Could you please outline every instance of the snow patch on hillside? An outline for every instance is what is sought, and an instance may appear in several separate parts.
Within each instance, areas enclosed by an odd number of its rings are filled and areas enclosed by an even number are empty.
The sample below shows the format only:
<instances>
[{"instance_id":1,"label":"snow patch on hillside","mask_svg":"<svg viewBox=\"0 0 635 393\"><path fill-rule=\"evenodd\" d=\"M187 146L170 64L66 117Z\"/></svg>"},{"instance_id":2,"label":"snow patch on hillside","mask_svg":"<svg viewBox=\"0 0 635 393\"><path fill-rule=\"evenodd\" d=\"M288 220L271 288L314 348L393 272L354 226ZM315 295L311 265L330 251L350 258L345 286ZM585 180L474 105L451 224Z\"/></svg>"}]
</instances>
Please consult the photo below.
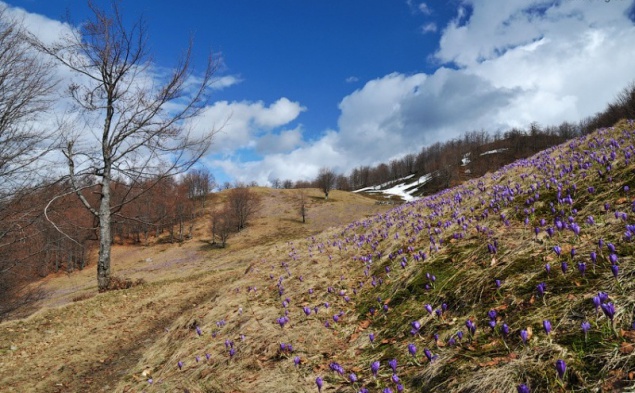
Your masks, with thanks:
<instances>
[{"instance_id":1,"label":"snow patch on hillside","mask_svg":"<svg viewBox=\"0 0 635 393\"><path fill-rule=\"evenodd\" d=\"M413 201L420 198L413 195L417 188L432 179L432 174L427 174L420 177L414 181L411 180L415 175L410 175L400 179L377 186L366 187L352 192L361 192L383 194L385 198L390 198L396 196L405 201ZM389 184L394 184L390 187L385 189Z\"/></svg>"}]
</instances>

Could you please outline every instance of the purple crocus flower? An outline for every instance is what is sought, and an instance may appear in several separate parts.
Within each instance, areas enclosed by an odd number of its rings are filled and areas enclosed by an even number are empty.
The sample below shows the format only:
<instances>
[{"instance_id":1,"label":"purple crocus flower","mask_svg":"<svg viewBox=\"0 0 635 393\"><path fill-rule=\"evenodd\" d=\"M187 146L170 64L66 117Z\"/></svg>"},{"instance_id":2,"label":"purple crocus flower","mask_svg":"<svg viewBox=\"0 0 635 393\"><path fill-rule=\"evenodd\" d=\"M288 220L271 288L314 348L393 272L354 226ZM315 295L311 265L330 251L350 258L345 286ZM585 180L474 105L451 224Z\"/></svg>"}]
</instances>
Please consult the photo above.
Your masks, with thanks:
<instances>
[{"instance_id":1,"label":"purple crocus flower","mask_svg":"<svg viewBox=\"0 0 635 393\"><path fill-rule=\"evenodd\" d=\"M566 261L563 261L561 264L561 269L564 275L565 273L566 275L566 273L568 269L568 265Z\"/></svg>"},{"instance_id":2,"label":"purple crocus flower","mask_svg":"<svg viewBox=\"0 0 635 393\"><path fill-rule=\"evenodd\" d=\"M590 254L591 262L592 260L593 264L596 264L597 262L597 253L595 252L591 252Z\"/></svg>"},{"instance_id":3,"label":"purple crocus flower","mask_svg":"<svg viewBox=\"0 0 635 393\"><path fill-rule=\"evenodd\" d=\"M458 339L460 340L458 341L462 340L463 336L464 335L462 331L458 331L456 334Z\"/></svg>"},{"instance_id":4,"label":"purple crocus flower","mask_svg":"<svg viewBox=\"0 0 635 393\"><path fill-rule=\"evenodd\" d=\"M585 335L586 336L591 327L590 323L588 321L584 321L583 323L582 321L581 328L582 330Z\"/></svg>"},{"instance_id":5,"label":"purple crocus flower","mask_svg":"<svg viewBox=\"0 0 635 393\"><path fill-rule=\"evenodd\" d=\"M602 303L601 306L602 310L607 317L608 317L612 322L615 314L615 307L612 301L608 303Z\"/></svg>"},{"instance_id":6,"label":"purple crocus flower","mask_svg":"<svg viewBox=\"0 0 635 393\"><path fill-rule=\"evenodd\" d=\"M392 389L391 389L388 387L387 387L383 389L382 392L383 393L393 393Z\"/></svg>"},{"instance_id":7,"label":"purple crocus flower","mask_svg":"<svg viewBox=\"0 0 635 393\"><path fill-rule=\"evenodd\" d=\"M536 288L538 293L540 296L544 296L544 295L546 291L546 284L543 282L542 282L538 284Z\"/></svg>"},{"instance_id":8,"label":"purple crocus flower","mask_svg":"<svg viewBox=\"0 0 635 393\"><path fill-rule=\"evenodd\" d=\"M488 316L490 320L496 320L497 314L496 310L492 309L491 308L488 312Z\"/></svg>"},{"instance_id":9,"label":"purple crocus flower","mask_svg":"<svg viewBox=\"0 0 635 393\"><path fill-rule=\"evenodd\" d=\"M396 384L400 382L400 380L397 374L392 374L391 378L392 382Z\"/></svg>"},{"instance_id":10,"label":"purple crocus flower","mask_svg":"<svg viewBox=\"0 0 635 393\"><path fill-rule=\"evenodd\" d=\"M543 327L547 335L549 335L552 329L551 324L549 320L543 320Z\"/></svg>"},{"instance_id":11,"label":"purple crocus flower","mask_svg":"<svg viewBox=\"0 0 635 393\"><path fill-rule=\"evenodd\" d=\"M528 338L528 334L527 330L524 329L520 331L520 335L522 340L525 345L526 343Z\"/></svg>"},{"instance_id":12,"label":"purple crocus flower","mask_svg":"<svg viewBox=\"0 0 635 393\"><path fill-rule=\"evenodd\" d=\"M352 372L351 372L349 376L349 379L351 383L353 383L357 382L358 379L356 374Z\"/></svg>"},{"instance_id":13,"label":"purple crocus flower","mask_svg":"<svg viewBox=\"0 0 635 393\"><path fill-rule=\"evenodd\" d=\"M294 364L295 366L299 366L301 362L301 360L299 356L295 356L294 359Z\"/></svg>"},{"instance_id":14,"label":"purple crocus flower","mask_svg":"<svg viewBox=\"0 0 635 393\"><path fill-rule=\"evenodd\" d=\"M202 331L199 326L196 326L196 329L195 329L198 336L201 336L203 334Z\"/></svg>"},{"instance_id":15,"label":"purple crocus flower","mask_svg":"<svg viewBox=\"0 0 635 393\"><path fill-rule=\"evenodd\" d=\"M183 365L184 365L182 361L178 361L177 365L180 371L182 369Z\"/></svg>"},{"instance_id":16,"label":"purple crocus flower","mask_svg":"<svg viewBox=\"0 0 635 393\"><path fill-rule=\"evenodd\" d=\"M412 343L411 343L407 345L408 349L408 351L413 357L414 355L415 357L417 350L416 346Z\"/></svg>"},{"instance_id":17,"label":"purple crocus flower","mask_svg":"<svg viewBox=\"0 0 635 393\"><path fill-rule=\"evenodd\" d=\"M508 336L510 330L509 326L505 323L501 326L501 331L504 337Z\"/></svg>"},{"instance_id":18,"label":"purple crocus flower","mask_svg":"<svg viewBox=\"0 0 635 393\"><path fill-rule=\"evenodd\" d=\"M371 370L372 374L376 377L378 373L380 367L380 363L379 361L375 361L371 363Z\"/></svg>"},{"instance_id":19,"label":"purple crocus flower","mask_svg":"<svg viewBox=\"0 0 635 393\"><path fill-rule=\"evenodd\" d=\"M390 366L394 373L396 373L397 365L397 359L393 359L388 362Z\"/></svg>"},{"instance_id":20,"label":"purple crocus flower","mask_svg":"<svg viewBox=\"0 0 635 393\"><path fill-rule=\"evenodd\" d=\"M551 271L551 267L549 263L546 263L544 267L547 274L548 275Z\"/></svg>"},{"instance_id":21,"label":"purple crocus flower","mask_svg":"<svg viewBox=\"0 0 635 393\"><path fill-rule=\"evenodd\" d=\"M556 369L559 379L561 379L562 380L565 374L566 370L566 364L564 360L560 359L558 359L555 364Z\"/></svg>"},{"instance_id":22,"label":"purple crocus flower","mask_svg":"<svg viewBox=\"0 0 635 393\"><path fill-rule=\"evenodd\" d=\"M609 300L609 296L606 292L600 291L599 293L598 291L598 296L601 302L601 303L605 303Z\"/></svg>"},{"instance_id":23,"label":"purple crocus flower","mask_svg":"<svg viewBox=\"0 0 635 393\"><path fill-rule=\"evenodd\" d=\"M593 302L595 307L596 313L598 312L598 308L599 308L602 302L599 296L594 296L593 298Z\"/></svg>"},{"instance_id":24,"label":"purple crocus flower","mask_svg":"<svg viewBox=\"0 0 635 393\"><path fill-rule=\"evenodd\" d=\"M609 256L609 260L613 265L617 264L618 260L618 256L616 254L612 253Z\"/></svg>"},{"instance_id":25,"label":"purple crocus flower","mask_svg":"<svg viewBox=\"0 0 635 393\"><path fill-rule=\"evenodd\" d=\"M582 277L584 277L586 269L586 264L583 262L579 262L577 265L579 271Z\"/></svg>"},{"instance_id":26,"label":"purple crocus flower","mask_svg":"<svg viewBox=\"0 0 635 393\"><path fill-rule=\"evenodd\" d=\"M425 348L424 351L424 353L427 359L431 362L437 357L435 356L433 356L431 351L427 348Z\"/></svg>"},{"instance_id":27,"label":"purple crocus flower","mask_svg":"<svg viewBox=\"0 0 635 393\"><path fill-rule=\"evenodd\" d=\"M370 333L369 335L369 339L371 343L373 343L375 339L375 335L374 333Z\"/></svg>"},{"instance_id":28,"label":"purple crocus flower","mask_svg":"<svg viewBox=\"0 0 635 393\"><path fill-rule=\"evenodd\" d=\"M432 314L433 310L432 306L430 304L426 304L424 307L429 314Z\"/></svg>"},{"instance_id":29,"label":"purple crocus flower","mask_svg":"<svg viewBox=\"0 0 635 393\"><path fill-rule=\"evenodd\" d=\"M319 391L320 393L323 386L323 379L319 376L318 376L315 381L316 384L318 389L318 393Z\"/></svg>"},{"instance_id":30,"label":"purple crocus flower","mask_svg":"<svg viewBox=\"0 0 635 393\"><path fill-rule=\"evenodd\" d=\"M415 332L415 333L419 331L421 329L421 325L419 321L414 321L412 322L411 323L412 328Z\"/></svg>"},{"instance_id":31,"label":"purple crocus flower","mask_svg":"<svg viewBox=\"0 0 635 393\"><path fill-rule=\"evenodd\" d=\"M476 325L472 320L468 319L465 324L467 328L471 335L474 335L476 330Z\"/></svg>"},{"instance_id":32,"label":"purple crocus flower","mask_svg":"<svg viewBox=\"0 0 635 393\"><path fill-rule=\"evenodd\" d=\"M529 387L525 384L521 384L517 386L517 392L520 393L529 393L531 392Z\"/></svg>"},{"instance_id":33,"label":"purple crocus flower","mask_svg":"<svg viewBox=\"0 0 635 393\"><path fill-rule=\"evenodd\" d=\"M615 264L614 264L610 266L612 273L615 279L619 278L618 277L619 271L619 266Z\"/></svg>"},{"instance_id":34,"label":"purple crocus flower","mask_svg":"<svg viewBox=\"0 0 635 393\"><path fill-rule=\"evenodd\" d=\"M557 245L553 247L553 251L555 252L558 257L562 254L561 253L562 250L560 246Z\"/></svg>"}]
</instances>

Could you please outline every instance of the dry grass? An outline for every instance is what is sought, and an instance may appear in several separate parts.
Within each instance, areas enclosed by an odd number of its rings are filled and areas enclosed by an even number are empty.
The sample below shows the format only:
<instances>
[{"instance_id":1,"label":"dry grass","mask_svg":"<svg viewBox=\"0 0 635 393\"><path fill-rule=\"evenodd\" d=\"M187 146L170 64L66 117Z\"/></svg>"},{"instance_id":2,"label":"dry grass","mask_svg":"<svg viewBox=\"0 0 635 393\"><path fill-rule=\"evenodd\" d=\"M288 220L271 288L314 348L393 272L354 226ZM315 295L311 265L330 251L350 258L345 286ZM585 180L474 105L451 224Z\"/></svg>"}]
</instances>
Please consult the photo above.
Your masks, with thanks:
<instances>
[{"instance_id":1,"label":"dry grass","mask_svg":"<svg viewBox=\"0 0 635 393\"><path fill-rule=\"evenodd\" d=\"M156 375L158 391L172 391L178 386L193 391L246 391L251 386L279 386L282 379L288 380L289 363L278 354L276 342L286 340L300 347L304 341L312 354L313 349L332 346L331 337L320 334L321 322L313 317L301 322L299 327L282 331L272 323L279 311L280 300L266 297L267 288L259 288L258 292L247 294L246 286L260 286L264 276L272 272L271 264L278 264L288 240L301 239L319 233L330 226L352 221L386 210L370 200L353 194L334 192L328 202L322 202L318 190L309 190L311 199L307 224L302 224L295 210L293 190L256 189L264 198L258 217L243 231L231 239L226 249L211 249L208 245L207 223L204 219L196 224L193 239L182 244L159 244L148 246L116 246L113 250L112 268L123 283L144 280L147 284L113 292L97 294L94 270L90 267L74 273L49 276L41 284L49 296L40 303L41 310L28 318L0 324L0 390L10 392L91 392L136 391L146 385L148 377ZM191 326L194 322L206 331L208 340L216 322L221 320L236 322L239 326L224 330L218 335L239 342L239 331L246 336L246 341L259 340L253 347L242 346L230 366L221 347L197 338ZM204 350L215 354L212 367L203 374L187 382L174 372L177 357L186 363L183 373L192 368L194 352L204 357ZM259 379L250 380L241 377L243 367L264 372ZM308 378L308 369L297 370L298 381ZM307 262L307 273L317 270L314 262ZM319 360L304 357L303 363L315 363ZM211 370L220 371L232 379L227 380ZM307 336L305 328L312 327L313 333ZM280 376L279 382L274 379L275 369Z\"/></svg>"}]
</instances>

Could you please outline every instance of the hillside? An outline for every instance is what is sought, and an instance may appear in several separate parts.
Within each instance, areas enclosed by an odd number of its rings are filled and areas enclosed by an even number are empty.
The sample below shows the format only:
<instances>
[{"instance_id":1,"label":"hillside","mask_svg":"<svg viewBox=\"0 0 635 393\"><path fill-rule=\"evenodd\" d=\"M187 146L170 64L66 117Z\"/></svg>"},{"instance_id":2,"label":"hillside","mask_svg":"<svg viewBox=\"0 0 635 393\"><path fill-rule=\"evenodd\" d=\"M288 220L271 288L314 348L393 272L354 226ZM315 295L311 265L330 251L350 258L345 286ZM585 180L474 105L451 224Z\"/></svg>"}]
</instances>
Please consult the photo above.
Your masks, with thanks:
<instances>
[{"instance_id":1,"label":"hillside","mask_svg":"<svg viewBox=\"0 0 635 393\"><path fill-rule=\"evenodd\" d=\"M299 223L290 195L265 195L288 190L260 190L268 201L253 225L231 241L227 250L205 247L205 222L198 223L194 238L180 246L158 245L146 248L119 248L113 264L118 274L144 279L149 283L126 290L99 294L76 303L63 300L92 290L80 283L80 277L95 279L92 271L49 279L46 285L59 291L45 308L28 318L0 324L0 386L2 391L72 392L76 391L159 392L272 392L358 392L420 391L495 392L624 391L635 387L635 284L633 203L635 122L624 122L571 141L439 193L392 209L355 194L334 192L326 203L314 191L308 228ZM61 284L75 279L75 287Z\"/></svg>"}]
</instances>

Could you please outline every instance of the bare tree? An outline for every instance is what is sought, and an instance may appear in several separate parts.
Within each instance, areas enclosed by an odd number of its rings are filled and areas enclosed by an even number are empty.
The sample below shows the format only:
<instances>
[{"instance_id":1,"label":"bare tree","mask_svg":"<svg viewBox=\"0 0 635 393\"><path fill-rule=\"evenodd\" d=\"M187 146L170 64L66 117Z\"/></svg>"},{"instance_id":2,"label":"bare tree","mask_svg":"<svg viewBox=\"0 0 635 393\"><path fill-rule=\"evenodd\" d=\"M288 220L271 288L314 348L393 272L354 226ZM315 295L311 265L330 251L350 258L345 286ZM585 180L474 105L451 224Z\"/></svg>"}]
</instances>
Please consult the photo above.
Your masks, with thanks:
<instances>
[{"instance_id":1,"label":"bare tree","mask_svg":"<svg viewBox=\"0 0 635 393\"><path fill-rule=\"evenodd\" d=\"M336 176L332 170L328 168L320 168L316 182L317 186L323 191L325 195L325 199L329 199L328 198L329 193L335 184Z\"/></svg>"},{"instance_id":2,"label":"bare tree","mask_svg":"<svg viewBox=\"0 0 635 393\"><path fill-rule=\"evenodd\" d=\"M257 194L245 187L237 187L228 191L227 209L231 212L234 217L236 227L236 231L240 231L244 229L249 219L253 217L260 207L260 199Z\"/></svg>"},{"instance_id":3,"label":"bare tree","mask_svg":"<svg viewBox=\"0 0 635 393\"><path fill-rule=\"evenodd\" d=\"M50 66L32 50L25 39L24 31L20 22L10 17L5 7L0 4L0 321L3 316L21 306L37 299L36 292L27 288L32 275L26 263L43 248L32 239L40 230L38 225L42 207L40 201L34 200L32 188L40 179L35 179L33 175L42 173L33 167L41 157L49 151L51 130L43 129L39 121L48 111L51 101L51 93L55 86Z\"/></svg>"},{"instance_id":4,"label":"bare tree","mask_svg":"<svg viewBox=\"0 0 635 393\"><path fill-rule=\"evenodd\" d=\"M308 199L306 193L303 189L298 190L297 199L297 203L298 211L300 214L302 218L302 223L306 223L306 218L308 207Z\"/></svg>"},{"instance_id":5,"label":"bare tree","mask_svg":"<svg viewBox=\"0 0 635 393\"><path fill-rule=\"evenodd\" d=\"M211 218L211 226L212 244L219 244L215 241L218 239L222 248L226 247L227 241L232 233L236 232L236 221L233 213L226 204L222 209L213 212Z\"/></svg>"},{"instance_id":6,"label":"bare tree","mask_svg":"<svg viewBox=\"0 0 635 393\"><path fill-rule=\"evenodd\" d=\"M271 187L275 189L279 189L282 188L282 182L279 178L275 178L270 181L271 183Z\"/></svg>"},{"instance_id":7,"label":"bare tree","mask_svg":"<svg viewBox=\"0 0 635 393\"><path fill-rule=\"evenodd\" d=\"M187 189L188 198L193 199L201 199L201 206L204 207L207 195L216 187L215 177L206 169L194 169L186 174L183 179L183 183L186 185Z\"/></svg>"},{"instance_id":8,"label":"bare tree","mask_svg":"<svg viewBox=\"0 0 635 393\"><path fill-rule=\"evenodd\" d=\"M191 43L180 62L162 82L150 79L152 63L147 51L147 29L142 18L131 26L126 26L117 1L113 0L109 13L89 1L93 17L54 44L47 45L31 35L31 41L35 48L48 55L75 74L78 81L70 86L68 92L85 123L86 134L92 134L94 139L81 138L78 133L66 132L61 149L67 160L70 180L74 191L87 209L99 220L99 257L97 267L97 280L100 291L107 289L110 281L111 219L127 203L139 195L131 192L115 203L111 198L111 182L117 178L126 180L127 184L134 185L150 178L159 179L186 171L208 150L213 132L209 132L199 137L192 136L186 122L201 112L208 100L206 95L214 70L211 56L203 74L191 79ZM89 175L100 190L97 203L93 204L88 200L78 180ZM199 80L193 87L192 80Z\"/></svg>"}]
</instances>

